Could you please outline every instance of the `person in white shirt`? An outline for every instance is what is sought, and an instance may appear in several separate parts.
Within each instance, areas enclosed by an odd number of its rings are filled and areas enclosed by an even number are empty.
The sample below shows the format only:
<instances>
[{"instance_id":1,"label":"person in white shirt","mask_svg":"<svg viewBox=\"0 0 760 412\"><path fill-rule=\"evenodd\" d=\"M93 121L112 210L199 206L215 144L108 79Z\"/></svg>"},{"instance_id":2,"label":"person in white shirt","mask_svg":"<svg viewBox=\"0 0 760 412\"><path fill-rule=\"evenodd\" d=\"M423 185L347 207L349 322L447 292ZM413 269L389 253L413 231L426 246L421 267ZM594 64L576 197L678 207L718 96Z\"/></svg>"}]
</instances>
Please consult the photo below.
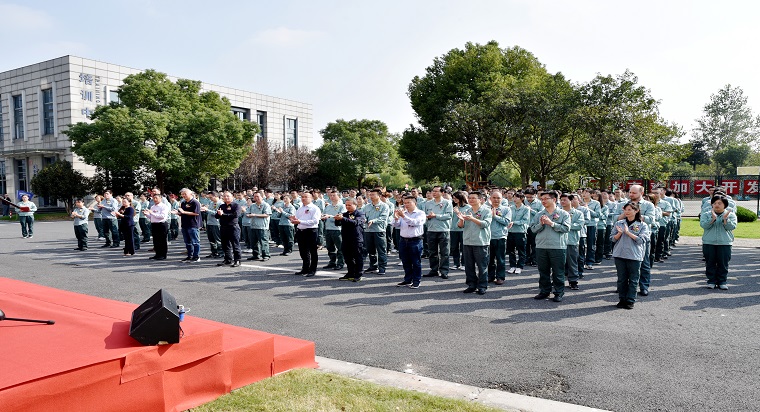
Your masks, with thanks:
<instances>
[{"instance_id":1,"label":"person in white shirt","mask_svg":"<svg viewBox=\"0 0 760 412\"><path fill-rule=\"evenodd\" d=\"M420 282L422 277L421 270L421 257L424 229L424 225L427 219L425 213L417 208L417 202L415 196L405 196L403 200L404 204L404 208L394 209L392 226L400 229L400 235L399 256L403 264L404 272L404 280L396 285L398 286L408 286L413 289L419 288Z\"/></svg>"},{"instance_id":2,"label":"person in white shirt","mask_svg":"<svg viewBox=\"0 0 760 412\"><path fill-rule=\"evenodd\" d=\"M151 222L151 230L153 237L153 243L155 255L149 258L155 260L164 260L167 258L168 242L167 236L168 228L168 222L170 211L170 206L163 202L163 199L159 191L155 188L152 196L153 204L149 209L144 212L149 218Z\"/></svg>"},{"instance_id":3,"label":"person in white shirt","mask_svg":"<svg viewBox=\"0 0 760 412\"><path fill-rule=\"evenodd\" d=\"M296 227L296 240L299 247L299 251L302 261L302 269L295 275L302 275L305 277L312 277L316 275L318 260L318 229L321 218L320 208L312 203L313 199L311 193L305 192L301 196L301 201L302 205L297 209L295 216L291 216L291 221Z\"/></svg>"}]
</instances>

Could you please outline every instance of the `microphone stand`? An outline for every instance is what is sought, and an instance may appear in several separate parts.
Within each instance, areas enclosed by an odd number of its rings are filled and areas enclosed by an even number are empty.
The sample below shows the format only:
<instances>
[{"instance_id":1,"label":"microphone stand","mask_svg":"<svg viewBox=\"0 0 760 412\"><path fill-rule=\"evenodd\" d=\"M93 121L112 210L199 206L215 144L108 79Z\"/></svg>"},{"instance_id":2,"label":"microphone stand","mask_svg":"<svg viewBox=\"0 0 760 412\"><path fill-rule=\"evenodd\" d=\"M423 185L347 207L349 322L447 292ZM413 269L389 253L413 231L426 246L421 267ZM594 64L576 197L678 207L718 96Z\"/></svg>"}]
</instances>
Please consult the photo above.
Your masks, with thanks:
<instances>
[{"instance_id":1,"label":"microphone stand","mask_svg":"<svg viewBox=\"0 0 760 412\"><path fill-rule=\"evenodd\" d=\"M55 321L51 320L35 320L31 319L13 318L6 317L4 312L0 309L0 321L6 320L13 321L25 322L38 323L48 324L51 325L55 323Z\"/></svg>"}]
</instances>

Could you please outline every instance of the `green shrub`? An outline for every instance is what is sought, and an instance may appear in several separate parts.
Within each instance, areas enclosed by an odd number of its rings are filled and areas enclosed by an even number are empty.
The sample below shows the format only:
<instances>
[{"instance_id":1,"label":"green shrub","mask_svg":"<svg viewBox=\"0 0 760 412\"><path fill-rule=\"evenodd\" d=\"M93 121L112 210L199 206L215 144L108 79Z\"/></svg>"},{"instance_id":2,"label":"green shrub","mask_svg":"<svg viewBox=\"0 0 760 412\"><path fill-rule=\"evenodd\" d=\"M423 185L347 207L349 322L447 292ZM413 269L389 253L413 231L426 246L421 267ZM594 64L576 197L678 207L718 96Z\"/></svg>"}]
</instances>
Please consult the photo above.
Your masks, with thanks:
<instances>
[{"instance_id":1,"label":"green shrub","mask_svg":"<svg viewBox=\"0 0 760 412\"><path fill-rule=\"evenodd\" d=\"M748 209L741 206L737 206L736 214L737 216L738 222L752 222L756 221L758 217L756 213Z\"/></svg>"}]
</instances>

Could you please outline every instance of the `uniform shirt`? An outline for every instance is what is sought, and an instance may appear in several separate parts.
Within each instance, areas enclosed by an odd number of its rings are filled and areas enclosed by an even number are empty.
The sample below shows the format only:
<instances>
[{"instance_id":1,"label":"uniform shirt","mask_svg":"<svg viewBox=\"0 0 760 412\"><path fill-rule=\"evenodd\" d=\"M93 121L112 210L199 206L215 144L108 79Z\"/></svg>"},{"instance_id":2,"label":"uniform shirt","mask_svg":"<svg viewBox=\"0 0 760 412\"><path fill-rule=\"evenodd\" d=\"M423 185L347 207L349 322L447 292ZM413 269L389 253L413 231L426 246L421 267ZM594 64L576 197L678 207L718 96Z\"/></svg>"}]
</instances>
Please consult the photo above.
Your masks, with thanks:
<instances>
[{"instance_id":1,"label":"uniform shirt","mask_svg":"<svg viewBox=\"0 0 760 412\"><path fill-rule=\"evenodd\" d=\"M208 225L219 226L220 224L219 220L218 220L216 211L223 203L220 199L215 202L211 201L210 202L207 207L208 207L207 220L206 224Z\"/></svg>"},{"instance_id":2,"label":"uniform shirt","mask_svg":"<svg viewBox=\"0 0 760 412\"><path fill-rule=\"evenodd\" d=\"M565 250L567 245L567 239L571 224L571 217L567 212L559 208L555 208L551 215L545 209L539 212L532 218L531 231L536 234L536 249L558 249ZM548 216L554 224L554 226L541 224L541 216Z\"/></svg>"},{"instance_id":3,"label":"uniform shirt","mask_svg":"<svg viewBox=\"0 0 760 412\"><path fill-rule=\"evenodd\" d=\"M288 205L283 204L281 208L283 212L279 213L280 217L278 221L278 226L294 226L292 222L288 219L296 214L296 208L292 204Z\"/></svg>"},{"instance_id":4,"label":"uniform shirt","mask_svg":"<svg viewBox=\"0 0 760 412\"><path fill-rule=\"evenodd\" d=\"M302 230L307 229L314 229L318 228L321 217L321 213L318 207L312 203L300 206L295 213L296 219L300 221L297 228Z\"/></svg>"},{"instance_id":5,"label":"uniform shirt","mask_svg":"<svg viewBox=\"0 0 760 412\"><path fill-rule=\"evenodd\" d=\"M712 211L700 214L700 225L704 230L702 238L703 244L718 245L732 245L734 238L733 231L737 225L737 215L732 211L724 210L724 212L719 215L714 222L711 222L712 218ZM725 214L729 214L727 220L724 224L723 218Z\"/></svg>"},{"instance_id":6,"label":"uniform shirt","mask_svg":"<svg viewBox=\"0 0 760 412\"><path fill-rule=\"evenodd\" d=\"M117 201L113 198L109 199L104 198L100 203L104 207L100 208L101 214L102 219L116 219L114 212L119 210L120 206Z\"/></svg>"},{"instance_id":7,"label":"uniform shirt","mask_svg":"<svg viewBox=\"0 0 760 412\"><path fill-rule=\"evenodd\" d=\"M378 233L376 232L384 233L389 219L390 213L389 206L385 203L381 201L378 201L377 206L371 202L364 206L363 210L367 223L367 227L365 228L365 232L369 232Z\"/></svg>"},{"instance_id":8,"label":"uniform shirt","mask_svg":"<svg viewBox=\"0 0 760 412\"><path fill-rule=\"evenodd\" d=\"M139 218L142 219L148 219L144 212L149 209L149 204L147 200L145 201L140 201L140 207Z\"/></svg>"},{"instance_id":9,"label":"uniform shirt","mask_svg":"<svg viewBox=\"0 0 760 412\"><path fill-rule=\"evenodd\" d=\"M506 239L508 234L508 226L511 221L512 216L511 213L511 209L507 206L503 206L501 205L493 210L494 208L488 205L492 210L492 221L490 226L491 236L491 240L502 239Z\"/></svg>"},{"instance_id":10,"label":"uniform shirt","mask_svg":"<svg viewBox=\"0 0 760 412\"><path fill-rule=\"evenodd\" d=\"M514 204L510 207L512 214L512 226L508 230L509 233L527 233L527 230L530 223L532 213L532 209L524 204L520 208L516 208Z\"/></svg>"},{"instance_id":11,"label":"uniform shirt","mask_svg":"<svg viewBox=\"0 0 760 412\"><path fill-rule=\"evenodd\" d=\"M567 212L571 215L570 228L567 238L567 246L578 246L580 242L580 234L582 230L585 230L585 220L582 213L574 208Z\"/></svg>"},{"instance_id":12,"label":"uniform shirt","mask_svg":"<svg viewBox=\"0 0 760 412\"><path fill-rule=\"evenodd\" d=\"M543 205L538 197L534 197L534 198L533 202L530 202L525 199L524 204L531 208L534 213L531 213L532 217L533 216L538 212L544 209Z\"/></svg>"},{"instance_id":13,"label":"uniform shirt","mask_svg":"<svg viewBox=\"0 0 760 412\"><path fill-rule=\"evenodd\" d=\"M589 212L590 220L586 221L585 223L587 227L591 226L596 227L600 219L601 215L601 206L599 202L593 199L590 199L586 206Z\"/></svg>"},{"instance_id":14,"label":"uniform shirt","mask_svg":"<svg viewBox=\"0 0 760 412\"><path fill-rule=\"evenodd\" d=\"M247 208L247 200L245 199L240 199L236 198L232 201L238 205L238 209L239 217L243 215L246 212L243 212L243 208Z\"/></svg>"},{"instance_id":15,"label":"uniform shirt","mask_svg":"<svg viewBox=\"0 0 760 412\"><path fill-rule=\"evenodd\" d=\"M345 205L339 200L336 205L331 202L326 204L324 208L324 214L334 216L339 214L343 214L346 210ZM324 230L341 230L341 228L336 225L334 217L330 217L325 219L325 223Z\"/></svg>"},{"instance_id":16,"label":"uniform shirt","mask_svg":"<svg viewBox=\"0 0 760 412\"><path fill-rule=\"evenodd\" d=\"M29 211L27 212L23 212L18 208L15 209L17 214L20 216L33 216L34 213L37 209L37 205L30 201L25 201L27 202L19 202L18 205L22 207L29 207Z\"/></svg>"},{"instance_id":17,"label":"uniform shirt","mask_svg":"<svg viewBox=\"0 0 760 412\"><path fill-rule=\"evenodd\" d=\"M247 207L247 214L266 214L268 217L252 217L251 224L251 229L269 229L270 216L272 212L270 205L262 201L261 205L254 203Z\"/></svg>"},{"instance_id":18,"label":"uniform shirt","mask_svg":"<svg viewBox=\"0 0 760 412\"><path fill-rule=\"evenodd\" d=\"M133 198L131 205L135 211L134 218L134 222L138 222L140 217L142 213L142 203L138 200Z\"/></svg>"},{"instance_id":19,"label":"uniform shirt","mask_svg":"<svg viewBox=\"0 0 760 412\"><path fill-rule=\"evenodd\" d=\"M431 219L427 220L427 228L429 232L449 232L451 226L453 211L453 207L451 202L443 198L442 197L440 203L438 203L434 200L426 201L424 205L424 212L426 216L433 212L436 216Z\"/></svg>"},{"instance_id":20,"label":"uniform shirt","mask_svg":"<svg viewBox=\"0 0 760 412\"><path fill-rule=\"evenodd\" d=\"M162 203L155 204L150 207L151 214L149 216L151 223L161 223L167 221L169 217L169 213L170 209L167 205L162 202Z\"/></svg>"},{"instance_id":21,"label":"uniform shirt","mask_svg":"<svg viewBox=\"0 0 760 412\"><path fill-rule=\"evenodd\" d=\"M316 205L320 210L320 213L324 212L325 204L325 200L322 198L315 198L312 203Z\"/></svg>"},{"instance_id":22,"label":"uniform shirt","mask_svg":"<svg viewBox=\"0 0 760 412\"><path fill-rule=\"evenodd\" d=\"M400 236L403 238L414 238L421 237L424 232L424 224L427 219L425 213L419 209L415 208L414 212L409 212L404 208L404 216L401 218L393 218L392 226L400 229Z\"/></svg>"},{"instance_id":23,"label":"uniform shirt","mask_svg":"<svg viewBox=\"0 0 760 412\"><path fill-rule=\"evenodd\" d=\"M460 211L461 213L465 215L473 213L472 212L472 208L468 205L464 205L456 208L456 210ZM463 228L458 227L458 222L459 220L457 216L455 220L454 218L452 221L451 227L451 231L463 232Z\"/></svg>"},{"instance_id":24,"label":"uniform shirt","mask_svg":"<svg viewBox=\"0 0 760 412\"><path fill-rule=\"evenodd\" d=\"M587 236L587 228L589 227L587 222L591 219L589 209L585 206L579 206L579 207L575 209L577 210L582 213L582 214L584 218L584 226L583 226L581 231L580 232L580 237L582 238L586 238Z\"/></svg>"},{"instance_id":25,"label":"uniform shirt","mask_svg":"<svg viewBox=\"0 0 760 412\"><path fill-rule=\"evenodd\" d=\"M670 202L666 201L664 197L658 204L658 208L659 206L662 211L662 216L659 220L660 227L665 226L671 221L673 212L673 208ZM665 215L665 212L670 212L670 215Z\"/></svg>"},{"instance_id":26,"label":"uniform shirt","mask_svg":"<svg viewBox=\"0 0 760 412\"><path fill-rule=\"evenodd\" d=\"M87 220L90 213L90 210L85 207L80 207L82 208L74 208L72 212L78 215L84 216L82 218L76 217L75 217L73 222L74 226L83 225L83 224L87 224Z\"/></svg>"},{"instance_id":27,"label":"uniform shirt","mask_svg":"<svg viewBox=\"0 0 760 412\"><path fill-rule=\"evenodd\" d=\"M171 207L171 209L169 210L173 211L178 210L180 207L180 202L175 200L170 203ZM173 220L178 220L179 218L179 216L175 214L171 213L170 215L170 219Z\"/></svg>"},{"instance_id":28,"label":"uniform shirt","mask_svg":"<svg viewBox=\"0 0 760 412\"><path fill-rule=\"evenodd\" d=\"M477 211L470 210L470 214L480 221L480 225L477 224L471 221L464 221L463 234L463 246L486 246L490 245L491 236L490 227L492 220L492 214L490 209L486 205L482 205Z\"/></svg>"},{"instance_id":29,"label":"uniform shirt","mask_svg":"<svg viewBox=\"0 0 760 412\"><path fill-rule=\"evenodd\" d=\"M614 242L613 249L613 257L630 260L643 261L645 254L649 253L646 247L646 242L651 238L651 233L648 225L640 221L634 221L629 225L629 231L636 236L634 240L626 234L621 235L619 239L615 241L614 237L618 232L622 232L624 226L628 224L627 219L623 219L616 222L612 230L610 237L611 241Z\"/></svg>"}]
</instances>

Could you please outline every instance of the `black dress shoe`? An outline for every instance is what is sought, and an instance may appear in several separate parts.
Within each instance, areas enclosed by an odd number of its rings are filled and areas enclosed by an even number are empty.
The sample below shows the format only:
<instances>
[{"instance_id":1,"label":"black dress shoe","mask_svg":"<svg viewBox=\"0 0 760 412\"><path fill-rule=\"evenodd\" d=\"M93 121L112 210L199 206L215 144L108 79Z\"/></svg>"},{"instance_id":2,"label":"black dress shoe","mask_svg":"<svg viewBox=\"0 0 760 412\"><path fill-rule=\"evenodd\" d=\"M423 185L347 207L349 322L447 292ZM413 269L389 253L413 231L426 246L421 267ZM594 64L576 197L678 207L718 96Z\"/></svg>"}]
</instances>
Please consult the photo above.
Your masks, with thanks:
<instances>
[{"instance_id":1,"label":"black dress shoe","mask_svg":"<svg viewBox=\"0 0 760 412\"><path fill-rule=\"evenodd\" d=\"M307 272L301 271L297 271L299 272L296 272L293 274L297 276L302 275L303 275Z\"/></svg>"},{"instance_id":2,"label":"black dress shoe","mask_svg":"<svg viewBox=\"0 0 760 412\"><path fill-rule=\"evenodd\" d=\"M450 277L446 274L442 274L439 276L443 279L447 279Z\"/></svg>"},{"instance_id":3,"label":"black dress shoe","mask_svg":"<svg viewBox=\"0 0 760 412\"><path fill-rule=\"evenodd\" d=\"M628 302L622 307L625 309L629 310L634 308L634 302Z\"/></svg>"},{"instance_id":4,"label":"black dress shoe","mask_svg":"<svg viewBox=\"0 0 760 412\"><path fill-rule=\"evenodd\" d=\"M161 256L159 257L155 257L155 260L165 260L168 258L165 256Z\"/></svg>"},{"instance_id":5,"label":"black dress shoe","mask_svg":"<svg viewBox=\"0 0 760 412\"><path fill-rule=\"evenodd\" d=\"M550 294L548 293L539 293L538 295L534 296L534 298L532 299L538 300L542 300L548 298Z\"/></svg>"},{"instance_id":6,"label":"black dress shoe","mask_svg":"<svg viewBox=\"0 0 760 412\"><path fill-rule=\"evenodd\" d=\"M476 291L477 289L475 288L470 287L466 288L463 292L464 293L472 293Z\"/></svg>"},{"instance_id":7,"label":"black dress shoe","mask_svg":"<svg viewBox=\"0 0 760 412\"><path fill-rule=\"evenodd\" d=\"M554 298L553 296L552 301L557 302L561 302L563 301L563 297L559 295L554 295Z\"/></svg>"},{"instance_id":8,"label":"black dress shoe","mask_svg":"<svg viewBox=\"0 0 760 412\"><path fill-rule=\"evenodd\" d=\"M234 261L234 263L230 266L233 267L240 267L241 265L240 261Z\"/></svg>"},{"instance_id":9,"label":"black dress shoe","mask_svg":"<svg viewBox=\"0 0 760 412\"><path fill-rule=\"evenodd\" d=\"M649 293L648 290L642 290L637 293L641 296L648 296Z\"/></svg>"},{"instance_id":10,"label":"black dress shoe","mask_svg":"<svg viewBox=\"0 0 760 412\"><path fill-rule=\"evenodd\" d=\"M328 265L321 267L324 269L331 269L336 268L336 265L332 263L329 263Z\"/></svg>"},{"instance_id":11,"label":"black dress shoe","mask_svg":"<svg viewBox=\"0 0 760 412\"><path fill-rule=\"evenodd\" d=\"M434 272L430 272L421 276L423 277L437 277L439 276L438 273Z\"/></svg>"},{"instance_id":12,"label":"black dress shoe","mask_svg":"<svg viewBox=\"0 0 760 412\"><path fill-rule=\"evenodd\" d=\"M245 260L251 261L258 260L258 258L250 257Z\"/></svg>"},{"instance_id":13,"label":"black dress shoe","mask_svg":"<svg viewBox=\"0 0 760 412\"><path fill-rule=\"evenodd\" d=\"M151 260L153 260L157 259L157 256L153 256L148 258Z\"/></svg>"},{"instance_id":14,"label":"black dress shoe","mask_svg":"<svg viewBox=\"0 0 760 412\"><path fill-rule=\"evenodd\" d=\"M620 300L616 305L617 308L624 308L624 306L628 303L624 300Z\"/></svg>"},{"instance_id":15,"label":"black dress shoe","mask_svg":"<svg viewBox=\"0 0 760 412\"><path fill-rule=\"evenodd\" d=\"M305 277L314 277L316 273L314 272L309 272L303 275Z\"/></svg>"},{"instance_id":16,"label":"black dress shoe","mask_svg":"<svg viewBox=\"0 0 760 412\"><path fill-rule=\"evenodd\" d=\"M229 265L233 262L231 262L227 260L226 260L222 262L217 264L217 266L222 266Z\"/></svg>"},{"instance_id":17,"label":"black dress shoe","mask_svg":"<svg viewBox=\"0 0 760 412\"><path fill-rule=\"evenodd\" d=\"M573 290L579 290L578 283L576 282L570 282L570 289Z\"/></svg>"},{"instance_id":18,"label":"black dress shoe","mask_svg":"<svg viewBox=\"0 0 760 412\"><path fill-rule=\"evenodd\" d=\"M180 261L185 262L192 260L192 257L189 256L185 258Z\"/></svg>"},{"instance_id":19,"label":"black dress shoe","mask_svg":"<svg viewBox=\"0 0 760 412\"><path fill-rule=\"evenodd\" d=\"M476 293L479 295L483 295L486 294L486 289L477 289Z\"/></svg>"},{"instance_id":20,"label":"black dress shoe","mask_svg":"<svg viewBox=\"0 0 760 412\"><path fill-rule=\"evenodd\" d=\"M412 284L412 282L410 281L403 281L401 282L396 285L397 287L406 286Z\"/></svg>"}]
</instances>

